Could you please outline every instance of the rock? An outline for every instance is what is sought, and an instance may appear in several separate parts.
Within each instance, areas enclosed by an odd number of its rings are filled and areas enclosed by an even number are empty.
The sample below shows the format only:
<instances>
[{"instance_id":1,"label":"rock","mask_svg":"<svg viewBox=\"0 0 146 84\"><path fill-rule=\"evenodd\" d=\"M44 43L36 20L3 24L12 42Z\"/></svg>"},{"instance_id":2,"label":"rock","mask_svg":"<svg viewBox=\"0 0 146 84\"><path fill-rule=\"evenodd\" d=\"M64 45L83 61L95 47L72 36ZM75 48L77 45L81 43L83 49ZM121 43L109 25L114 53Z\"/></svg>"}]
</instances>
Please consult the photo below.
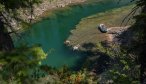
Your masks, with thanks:
<instances>
[{"instance_id":1,"label":"rock","mask_svg":"<svg viewBox=\"0 0 146 84\"><path fill-rule=\"evenodd\" d=\"M69 39L68 41L67 39L64 43L64 44L69 45L70 43Z\"/></svg>"},{"instance_id":2,"label":"rock","mask_svg":"<svg viewBox=\"0 0 146 84\"><path fill-rule=\"evenodd\" d=\"M75 50L79 50L80 45L79 44L73 47L73 52Z\"/></svg>"}]
</instances>

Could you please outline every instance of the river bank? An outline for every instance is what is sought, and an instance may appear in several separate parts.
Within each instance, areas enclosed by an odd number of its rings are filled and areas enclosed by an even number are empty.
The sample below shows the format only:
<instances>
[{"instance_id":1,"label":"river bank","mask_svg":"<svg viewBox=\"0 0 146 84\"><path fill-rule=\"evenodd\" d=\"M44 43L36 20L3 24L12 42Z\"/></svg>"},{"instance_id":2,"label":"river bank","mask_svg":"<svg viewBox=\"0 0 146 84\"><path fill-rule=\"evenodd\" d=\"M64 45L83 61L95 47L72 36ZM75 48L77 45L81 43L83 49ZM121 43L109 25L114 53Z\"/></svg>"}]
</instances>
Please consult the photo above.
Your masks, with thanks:
<instances>
[{"instance_id":1,"label":"river bank","mask_svg":"<svg viewBox=\"0 0 146 84\"><path fill-rule=\"evenodd\" d=\"M123 27L119 27L121 24L124 17L129 14L131 10L134 5L130 5L132 6L127 6L120 8L110 10L106 12L99 13L88 17L87 18L83 18L80 22L76 27L75 29L71 30L71 34L66 41L69 41L69 44L66 45L69 46L73 48L75 46L80 45L79 50L84 51L86 51L87 50L85 46L85 45L90 44L95 44L95 45L103 41L107 41L112 42L115 36L116 35L122 33L122 31L126 30L129 27L125 27L124 28L125 24L127 24L126 26L133 24L134 21L132 20L128 22L129 23L123 23ZM101 23L105 24L107 27L109 31L109 29L111 30L107 33L102 33L97 29L99 28L97 28L100 23L101 25ZM97 48L95 47L92 49L94 50ZM118 34L113 34L114 32Z\"/></svg>"},{"instance_id":2,"label":"river bank","mask_svg":"<svg viewBox=\"0 0 146 84\"><path fill-rule=\"evenodd\" d=\"M108 70L109 67L112 67L112 64L114 64L113 60L117 60L113 57L113 52L120 52L121 49L119 48L122 46L127 46L130 44L131 40L131 35L130 26L135 22L132 18L127 24L127 19L123 24L122 22L123 18L127 16L130 12L134 5L128 5L130 6L125 6L120 8L116 8L105 12L95 14L88 17L84 18L80 21L78 25L76 25L75 29L71 30L70 32L71 32L70 36L66 39L65 43L70 49L75 50L74 48L77 47L76 50L76 51L86 53L87 56L82 65L83 69L84 68L88 67L88 70L92 72L92 73L96 73L98 75L107 70ZM98 29L98 25L101 24L101 23L106 25L108 31L107 33L103 33ZM69 42L66 44L67 40ZM122 23L123 25L120 24ZM101 76L103 76L102 74Z\"/></svg>"}]
</instances>

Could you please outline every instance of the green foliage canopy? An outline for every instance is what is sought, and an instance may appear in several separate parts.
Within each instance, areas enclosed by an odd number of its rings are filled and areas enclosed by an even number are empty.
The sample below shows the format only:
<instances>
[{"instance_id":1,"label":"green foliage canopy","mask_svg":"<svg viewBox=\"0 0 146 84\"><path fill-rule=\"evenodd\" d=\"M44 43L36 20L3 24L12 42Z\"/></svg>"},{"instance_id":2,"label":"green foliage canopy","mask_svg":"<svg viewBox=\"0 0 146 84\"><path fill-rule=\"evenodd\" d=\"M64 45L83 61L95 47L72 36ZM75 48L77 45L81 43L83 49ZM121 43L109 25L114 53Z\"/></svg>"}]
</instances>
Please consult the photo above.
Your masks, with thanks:
<instances>
[{"instance_id":1,"label":"green foliage canopy","mask_svg":"<svg viewBox=\"0 0 146 84\"><path fill-rule=\"evenodd\" d=\"M1 73L0 76L3 78L0 78L0 81L3 80L7 81L8 83L10 79L11 81L15 80L20 80L17 82L21 82L21 83L25 81L26 79L30 78L30 73L31 75L30 71L32 71L41 64L41 61L46 58L47 54L44 53L40 46L35 46L29 47L23 46L19 48L17 48L15 49L10 52L0 52L0 63L1 67L0 72Z\"/></svg>"}]
</instances>

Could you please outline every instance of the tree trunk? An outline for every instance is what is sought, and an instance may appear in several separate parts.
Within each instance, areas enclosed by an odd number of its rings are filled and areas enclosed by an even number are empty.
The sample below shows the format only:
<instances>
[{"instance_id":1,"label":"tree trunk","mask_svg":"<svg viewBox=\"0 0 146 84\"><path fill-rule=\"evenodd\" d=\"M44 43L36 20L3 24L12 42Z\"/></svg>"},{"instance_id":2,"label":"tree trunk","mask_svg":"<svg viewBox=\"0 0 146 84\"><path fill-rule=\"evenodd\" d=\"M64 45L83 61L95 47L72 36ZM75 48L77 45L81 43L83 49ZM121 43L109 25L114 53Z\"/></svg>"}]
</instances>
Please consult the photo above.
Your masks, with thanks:
<instances>
[{"instance_id":1,"label":"tree trunk","mask_svg":"<svg viewBox=\"0 0 146 84\"><path fill-rule=\"evenodd\" d=\"M7 51L5 52L10 51L14 48L13 42L11 37L7 31L7 29L5 29L4 24L2 20L2 18L0 18L0 51Z\"/></svg>"},{"instance_id":2,"label":"tree trunk","mask_svg":"<svg viewBox=\"0 0 146 84\"><path fill-rule=\"evenodd\" d=\"M146 17L144 17L143 19L142 17L142 22L144 22L143 26L142 24L143 29L142 30L144 31L144 35L142 39L143 39L143 41L141 45L140 45L142 49L142 51L140 55L141 68L140 69L140 80L141 84L146 84L146 50L145 52L146 48L146 33L145 35L146 31ZM144 6L142 12L144 14L146 14L146 6Z\"/></svg>"}]
</instances>

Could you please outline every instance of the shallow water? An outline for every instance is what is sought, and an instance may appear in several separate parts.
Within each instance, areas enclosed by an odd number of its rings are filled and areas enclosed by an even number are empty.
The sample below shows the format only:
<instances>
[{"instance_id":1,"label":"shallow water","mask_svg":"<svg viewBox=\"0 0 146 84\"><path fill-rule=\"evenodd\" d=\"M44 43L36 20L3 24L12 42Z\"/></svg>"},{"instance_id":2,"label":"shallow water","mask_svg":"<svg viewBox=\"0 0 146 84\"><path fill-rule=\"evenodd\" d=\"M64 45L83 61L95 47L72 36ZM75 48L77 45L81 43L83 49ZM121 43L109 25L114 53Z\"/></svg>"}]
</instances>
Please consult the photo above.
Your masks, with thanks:
<instances>
[{"instance_id":1,"label":"shallow water","mask_svg":"<svg viewBox=\"0 0 146 84\"><path fill-rule=\"evenodd\" d=\"M70 67L75 67L82 64L79 63L82 63L84 56L85 55L78 52L74 52L70 49L68 48L64 45L64 41L66 40L70 33L70 29L71 30L78 24L81 19L85 17L99 12L103 12L110 9L115 8L117 8L126 5L131 0L123 0L118 5L117 2L119 0L102 0L102 2L78 5L71 6L69 10L58 10L53 12L54 15L47 18L39 22L34 24L30 29L24 32L26 34L23 36L23 40L15 43L19 43L25 42L29 44L30 45L37 44L41 44L42 47L45 52L50 52L46 60L43 60L43 64L46 64L53 67L61 67L62 65L66 65Z\"/></svg>"}]
</instances>

